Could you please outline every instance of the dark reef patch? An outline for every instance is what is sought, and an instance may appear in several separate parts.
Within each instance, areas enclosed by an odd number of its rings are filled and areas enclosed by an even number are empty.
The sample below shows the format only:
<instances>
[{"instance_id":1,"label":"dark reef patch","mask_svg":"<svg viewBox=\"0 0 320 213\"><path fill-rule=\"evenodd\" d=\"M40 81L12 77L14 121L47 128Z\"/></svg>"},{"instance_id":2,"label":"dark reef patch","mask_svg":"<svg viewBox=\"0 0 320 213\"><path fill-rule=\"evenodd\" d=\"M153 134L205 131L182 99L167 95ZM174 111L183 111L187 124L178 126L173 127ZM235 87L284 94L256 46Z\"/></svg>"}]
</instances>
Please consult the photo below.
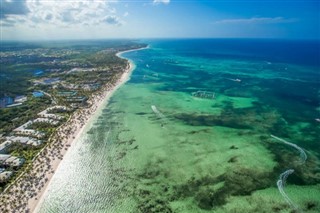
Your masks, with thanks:
<instances>
[{"instance_id":1,"label":"dark reef patch","mask_svg":"<svg viewBox=\"0 0 320 213\"><path fill-rule=\"evenodd\" d=\"M240 149L234 145L233 145L229 147L231 148L229 149Z\"/></svg>"},{"instance_id":2,"label":"dark reef patch","mask_svg":"<svg viewBox=\"0 0 320 213\"><path fill-rule=\"evenodd\" d=\"M207 129L203 129L199 130L195 130L187 132L189 134L194 134L201 133L202 132L207 133L211 130Z\"/></svg>"},{"instance_id":3,"label":"dark reef patch","mask_svg":"<svg viewBox=\"0 0 320 213\"><path fill-rule=\"evenodd\" d=\"M210 176L206 176L199 179L192 178L184 184L174 186L174 192L172 200L177 200L182 199L188 197L193 197L197 204L200 209L210 210L225 205L228 197L233 196L244 196L249 195L253 192L257 190L266 188L275 183L270 173L260 172L244 168L239 168L234 171L230 171L224 174L217 177Z\"/></svg>"},{"instance_id":4,"label":"dark reef patch","mask_svg":"<svg viewBox=\"0 0 320 213\"><path fill-rule=\"evenodd\" d=\"M182 121L187 124L193 126L221 126L233 128L242 129L246 129L251 128L250 126L237 121L237 118L231 117L232 116L227 116L223 118L219 116L211 115L202 115L192 114L180 113L182 114L178 114L174 115L175 118Z\"/></svg>"},{"instance_id":5,"label":"dark reef patch","mask_svg":"<svg viewBox=\"0 0 320 213\"><path fill-rule=\"evenodd\" d=\"M139 190L137 200L138 200L138 204L137 209L138 207L139 212L144 213L171 213L173 212L169 205L169 202L167 201L163 198L155 197L157 196L153 192L146 190Z\"/></svg>"},{"instance_id":6,"label":"dark reef patch","mask_svg":"<svg viewBox=\"0 0 320 213\"><path fill-rule=\"evenodd\" d=\"M315 210L317 207L318 205L319 207L319 203L313 201L309 201L305 203L305 209L309 211L310 210Z\"/></svg>"},{"instance_id":7,"label":"dark reef patch","mask_svg":"<svg viewBox=\"0 0 320 213\"><path fill-rule=\"evenodd\" d=\"M221 113L217 115L216 114L192 113L175 113L171 117L188 125L195 126L220 126L232 128L242 130L251 130L257 132L271 132L284 134L288 135L288 128L285 121L277 111L258 102L255 103L253 107L241 108L234 108L233 103L229 101L226 101L221 104L223 104Z\"/></svg>"},{"instance_id":8,"label":"dark reef patch","mask_svg":"<svg viewBox=\"0 0 320 213\"><path fill-rule=\"evenodd\" d=\"M233 156L235 157L231 157L228 161L228 163L234 163L238 161L237 156Z\"/></svg>"},{"instance_id":9,"label":"dark reef patch","mask_svg":"<svg viewBox=\"0 0 320 213\"><path fill-rule=\"evenodd\" d=\"M135 113L137 115L145 115L150 113L141 112Z\"/></svg>"}]
</instances>

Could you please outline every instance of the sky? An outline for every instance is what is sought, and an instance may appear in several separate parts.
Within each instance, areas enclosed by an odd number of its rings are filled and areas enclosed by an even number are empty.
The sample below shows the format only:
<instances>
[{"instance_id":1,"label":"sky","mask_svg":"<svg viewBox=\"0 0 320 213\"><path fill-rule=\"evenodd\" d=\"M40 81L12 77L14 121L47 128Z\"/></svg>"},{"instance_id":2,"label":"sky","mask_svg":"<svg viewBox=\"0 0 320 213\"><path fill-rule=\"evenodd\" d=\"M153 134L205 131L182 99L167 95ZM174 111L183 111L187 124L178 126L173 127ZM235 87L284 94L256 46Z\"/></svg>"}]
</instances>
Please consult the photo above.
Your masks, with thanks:
<instances>
[{"instance_id":1,"label":"sky","mask_svg":"<svg viewBox=\"0 0 320 213\"><path fill-rule=\"evenodd\" d=\"M290 39L320 39L320 0L0 0L0 14L1 40L49 40L74 39L139 38L267 38Z\"/></svg>"}]
</instances>

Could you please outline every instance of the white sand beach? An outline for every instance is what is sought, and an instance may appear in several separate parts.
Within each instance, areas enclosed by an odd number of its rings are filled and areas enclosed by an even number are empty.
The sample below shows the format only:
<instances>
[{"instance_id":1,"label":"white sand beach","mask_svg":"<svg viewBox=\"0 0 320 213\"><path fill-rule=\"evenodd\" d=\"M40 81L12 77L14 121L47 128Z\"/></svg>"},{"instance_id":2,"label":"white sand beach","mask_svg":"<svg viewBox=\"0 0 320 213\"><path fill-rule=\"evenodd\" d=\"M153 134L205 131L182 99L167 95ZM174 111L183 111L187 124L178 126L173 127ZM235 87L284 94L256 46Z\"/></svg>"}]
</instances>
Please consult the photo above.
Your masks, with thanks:
<instances>
[{"instance_id":1,"label":"white sand beach","mask_svg":"<svg viewBox=\"0 0 320 213\"><path fill-rule=\"evenodd\" d=\"M1 194L3 200L2 204L2 208L16 212L37 212L44 197L51 180L68 150L72 145L72 143L78 139L85 128L86 124L90 122L94 117L95 113L105 107L113 93L124 83L129 80L132 71L134 70L135 66L133 62L129 61L126 69L122 74L117 83L112 86L108 84L88 100L89 107L79 109L63 124L59 127L54 135L49 139L50 143L35 157L33 162L27 170L8 188ZM116 55L122 58L120 54L127 52L140 50L140 49L118 52Z\"/></svg>"}]
</instances>

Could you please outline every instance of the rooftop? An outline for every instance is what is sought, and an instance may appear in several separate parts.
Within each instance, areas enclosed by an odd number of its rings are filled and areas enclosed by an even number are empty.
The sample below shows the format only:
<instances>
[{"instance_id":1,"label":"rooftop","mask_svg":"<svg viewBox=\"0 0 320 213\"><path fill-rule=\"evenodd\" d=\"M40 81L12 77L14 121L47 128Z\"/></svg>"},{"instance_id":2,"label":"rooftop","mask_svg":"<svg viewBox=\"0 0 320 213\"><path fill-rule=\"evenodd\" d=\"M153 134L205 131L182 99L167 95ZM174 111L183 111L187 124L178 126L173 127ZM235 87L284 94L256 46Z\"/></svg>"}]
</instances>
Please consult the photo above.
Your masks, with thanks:
<instances>
[{"instance_id":1,"label":"rooftop","mask_svg":"<svg viewBox=\"0 0 320 213\"><path fill-rule=\"evenodd\" d=\"M4 151L6 148L12 144L12 141L8 140L0 144L0 153Z\"/></svg>"},{"instance_id":2,"label":"rooftop","mask_svg":"<svg viewBox=\"0 0 320 213\"><path fill-rule=\"evenodd\" d=\"M61 92L57 92L57 96L66 97L74 96L77 95L77 91L59 91Z\"/></svg>"},{"instance_id":3,"label":"rooftop","mask_svg":"<svg viewBox=\"0 0 320 213\"><path fill-rule=\"evenodd\" d=\"M11 157L11 155L5 154L0 154L0 162L4 162L5 161Z\"/></svg>"},{"instance_id":4,"label":"rooftop","mask_svg":"<svg viewBox=\"0 0 320 213\"><path fill-rule=\"evenodd\" d=\"M23 164L24 162L25 161L21 158L16 157L12 156L6 160L5 163L6 164L12 166L19 166Z\"/></svg>"},{"instance_id":5,"label":"rooftop","mask_svg":"<svg viewBox=\"0 0 320 213\"><path fill-rule=\"evenodd\" d=\"M6 181L12 176L13 172L9 171L4 171L0 173L0 182L5 182Z\"/></svg>"},{"instance_id":6,"label":"rooftop","mask_svg":"<svg viewBox=\"0 0 320 213\"><path fill-rule=\"evenodd\" d=\"M47 117L48 118L38 118L34 120L33 119L33 123L48 123L53 125L57 125L59 122L59 121L51 119ZM53 114L52 114L50 115L57 116ZM47 114L45 115L49 115L51 114Z\"/></svg>"}]
</instances>

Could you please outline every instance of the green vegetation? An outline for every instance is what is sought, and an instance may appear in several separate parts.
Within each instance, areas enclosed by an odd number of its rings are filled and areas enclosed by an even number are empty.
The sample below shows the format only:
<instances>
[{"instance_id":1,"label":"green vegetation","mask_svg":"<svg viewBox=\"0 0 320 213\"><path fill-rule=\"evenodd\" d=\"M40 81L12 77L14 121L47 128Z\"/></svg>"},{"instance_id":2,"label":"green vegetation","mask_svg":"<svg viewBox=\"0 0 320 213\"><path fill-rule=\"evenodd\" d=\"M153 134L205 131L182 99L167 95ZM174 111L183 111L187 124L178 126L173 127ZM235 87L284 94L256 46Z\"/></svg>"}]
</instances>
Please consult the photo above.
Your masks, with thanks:
<instances>
[{"instance_id":1,"label":"green vegetation","mask_svg":"<svg viewBox=\"0 0 320 213\"><path fill-rule=\"evenodd\" d=\"M0 134L7 134L19 125L35 117L37 113L49 106L51 103L50 98L46 96L38 99L31 97L31 92L41 90L53 94L61 90L70 90L67 85L74 85L78 92L77 96L84 97L88 97L100 87L89 89L83 89L82 85L91 84L103 85L107 83L113 84L125 68L127 64L126 60L120 58L116 56L116 52L131 49L144 47L144 44L138 44L131 41L121 40L115 40L113 41L88 41L83 43L75 42L68 43L58 42L55 48L47 44L39 43L4 43L1 49L1 73L0 98L7 96L13 98L18 95L28 95L28 101L20 106L9 108L0 109ZM38 81L47 78L55 78L60 77L62 82L56 85L46 84L33 84L33 81ZM67 73L74 68L85 69L91 68L95 71L78 71ZM70 105L64 98L56 97L59 104ZM42 73L37 75L37 70Z\"/></svg>"},{"instance_id":2,"label":"green vegetation","mask_svg":"<svg viewBox=\"0 0 320 213\"><path fill-rule=\"evenodd\" d=\"M48 107L51 103L51 101L49 97L45 96L40 98L36 98L29 96L27 101L20 106L9 108L1 108L0 111L0 133L8 134L9 133L15 128L21 125L31 119L33 119L37 117L37 113L38 113Z\"/></svg>"},{"instance_id":3,"label":"green vegetation","mask_svg":"<svg viewBox=\"0 0 320 213\"><path fill-rule=\"evenodd\" d=\"M131 49L135 49L147 46L146 45L124 40L114 40L112 41L98 41L76 42L53 42L52 45L47 43L17 43L3 42L1 47L0 56L1 67L0 68L0 98L7 97L14 98L21 95L27 96L27 100L18 106L7 108L0 108L0 135L8 136L13 134L12 130L29 121L38 118L38 113L53 105L63 105L75 110L78 107L88 107L87 100L95 93L105 86L109 87L114 84L127 67L127 61L116 56L117 52ZM6 152L11 155L24 158L25 162L21 168L8 168L6 169L14 172L12 178L5 183L0 183L0 191L15 180L21 173L29 169L33 159L45 145L50 137L54 134L58 126L43 122L30 124L28 128L45 133L45 137L41 139L44 143L36 147L19 143L12 144ZM74 110L66 112L62 110L57 109L47 112L56 114L64 117L59 124L64 123ZM31 93L35 91L40 91L45 94L41 97L33 97ZM72 95L58 95L62 92L70 93ZM5 139L0 137L2 143Z\"/></svg>"},{"instance_id":4,"label":"green vegetation","mask_svg":"<svg viewBox=\"0 0 320 213\"><path fill-rule=\"evenodd\" d=\"M116 51L100 51L93 55L88 58L88 61L95 65L95 66L99 66L111 68L115 66L125 66L127 63L125 59L120 58L115 55Z\"/></svg>"},{"instance_id":5,"label":"green vegetation","mask_svg":"<svg viewBox=\"0 0 320 213\"><path fill-rule=\"evenodd\" d=\"M26 162L30 163L37 153L42 149L44 145L37 146L37 147L29 145L25 145L20 143L14 143L9 147L8 152L9 153L13 156L25 158Z\"/></svg>"},{"instance_id":6,"label":"green vegetation","mask_svg":"<svg viewBox=\"0 0 320 213\"><path fill-rule=\"evenodd\" d=\"M36 122L38 123L34 123L29 126L30 129L32 129L45 133L45 138L43 138L43 140L48 139L48 138L55 130L57 126L55 125L50 124L45 122Z\"/></svg>"},{"instance_id":7,"label":"green vegetation","mask_svg":"<svg viewBox=\"0 0 320 213\"><path fill-rule=\"evenodd\" d=\"M9 181L7 182L0 183L0 190L3 190L6 186L10 184L23 172L27 169L32 160L44 146L44 144L41 145L36 147L19 143L13 143L8 149L8 154L9 154L16 157L22 158L26 161L25 162L20 168L7 167L7 171L12 171L13 173L13 175Z\"/></svg>"}]
</instances>

